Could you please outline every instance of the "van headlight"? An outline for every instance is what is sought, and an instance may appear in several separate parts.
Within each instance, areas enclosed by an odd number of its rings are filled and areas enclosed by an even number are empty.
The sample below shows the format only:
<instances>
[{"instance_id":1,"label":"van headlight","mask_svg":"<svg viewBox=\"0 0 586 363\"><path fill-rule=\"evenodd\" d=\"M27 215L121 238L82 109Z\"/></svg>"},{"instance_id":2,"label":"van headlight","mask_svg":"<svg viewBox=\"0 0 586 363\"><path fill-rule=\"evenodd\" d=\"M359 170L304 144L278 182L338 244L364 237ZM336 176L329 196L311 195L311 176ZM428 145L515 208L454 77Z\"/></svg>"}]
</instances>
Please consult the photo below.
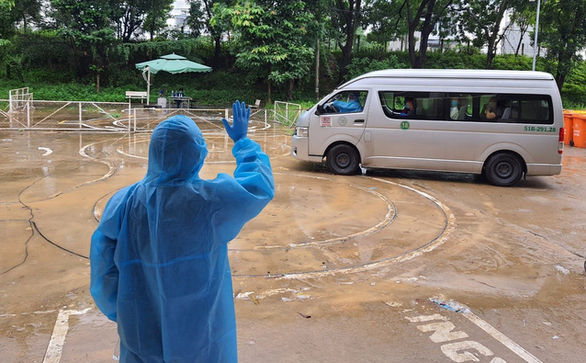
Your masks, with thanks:
<instances>
[{"instance_id":1,"label":"van headlight","mask_svg":"<svg viewBox=\"0 0 586 363\"><path fill-rule=\"evenodd\" d=\"M300 137L308 137L308 127L298 126L296 128L295 134Z\"/></svg>"}]
</instances>

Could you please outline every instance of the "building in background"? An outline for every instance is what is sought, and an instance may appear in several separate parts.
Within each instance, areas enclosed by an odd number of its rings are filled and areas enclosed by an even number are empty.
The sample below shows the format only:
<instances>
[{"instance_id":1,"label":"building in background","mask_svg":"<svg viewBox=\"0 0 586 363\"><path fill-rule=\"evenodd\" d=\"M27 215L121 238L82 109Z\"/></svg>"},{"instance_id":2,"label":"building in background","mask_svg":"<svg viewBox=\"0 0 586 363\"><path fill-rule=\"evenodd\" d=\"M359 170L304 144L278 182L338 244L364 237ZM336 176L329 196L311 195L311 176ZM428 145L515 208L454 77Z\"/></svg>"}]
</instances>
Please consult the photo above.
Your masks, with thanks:
<instances>
[{"instance_id":1,"label":"building in background","mask_svg":"<svg viewBox=\"0 0 586 363\"><path fill-rule=\"evenodd\" d=\"M501 23L500 29L504 36L503 40L499 44L496 53L501 55L504 54L515 54L519 46L518 54L532 57L534 53L533 40L531 36L534 27L530 26L524 33L518 24L512 23L510 17L511 11L507 10ZM428 51L442 51L450 49L454 49L458 46L458 42L453 36L449 36L443 39L431 33L428 40ZM408 51L407 34L403 39L395 40L389 42L388 51ZM546 50L540 48L539 55L546 56ZM415 38L418 40L421 36L421 32L415 32ZM485 54L487 50L484 46L481 50ZM419 40L416 44L416 49L419 49ZM436 24L436 28L442 25ZM437 28L435 33L438 33Z\"/></svg>"},{"instance_id":2,"label":"building in background","mask_svg":"<svg viewBox=\"0 0 586 363\"><path fill-rule=\"evenodd\" d=\"M185 0L176 0L173 4L173 9L170 14L172 16L167 20L167 24L171 29L176 30L180 30L184 33L188 31L186 23L187 17L189 16L190 4Z\"/></svg>"},{"instance_id":3,"label":"building in background","mask_svg":"<svg viewBox=\"0 0 586 363\"><path fill-rule=\"evenodd\" d=\"M528 26L525 32L517 23L511 23L510 17L511 11L507 10L503 18L501 25L501 29L504 33L504 39L501 41L497 50L497 54L514 54L523 55L531 57L534 55L535 50L533 44L533 39L531 35L534 29L533 26ZM543 49L539 49L539 56L544 57L547 51Z\"/></svg>"}]
</instances>

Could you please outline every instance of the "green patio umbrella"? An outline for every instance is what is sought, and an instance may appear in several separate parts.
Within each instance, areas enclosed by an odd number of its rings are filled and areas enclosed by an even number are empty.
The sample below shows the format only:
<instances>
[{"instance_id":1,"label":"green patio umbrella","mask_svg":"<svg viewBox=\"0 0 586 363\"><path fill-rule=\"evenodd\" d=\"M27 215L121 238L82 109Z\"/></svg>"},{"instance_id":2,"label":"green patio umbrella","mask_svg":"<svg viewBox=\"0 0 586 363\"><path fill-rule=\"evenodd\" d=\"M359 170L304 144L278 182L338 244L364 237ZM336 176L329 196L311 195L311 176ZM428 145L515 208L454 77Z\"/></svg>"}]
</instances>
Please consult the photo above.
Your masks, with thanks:
<instances>
[{"instance_id":1,"label":"green patio umbrella","mask_svg":"<svg viewBox=\"0 0 586 363\"><path fill-rule=\"evenodd\" d=\"M172 54L164 55L157 59L135 64L136 68L143 71L143 77L147 83L147 104L149 104L150 88L150 75L158 73L160 71L164 71L173 74L191 72L211 72L212 68L189 60L181 55Z\"/></svg>"}]
</instances>

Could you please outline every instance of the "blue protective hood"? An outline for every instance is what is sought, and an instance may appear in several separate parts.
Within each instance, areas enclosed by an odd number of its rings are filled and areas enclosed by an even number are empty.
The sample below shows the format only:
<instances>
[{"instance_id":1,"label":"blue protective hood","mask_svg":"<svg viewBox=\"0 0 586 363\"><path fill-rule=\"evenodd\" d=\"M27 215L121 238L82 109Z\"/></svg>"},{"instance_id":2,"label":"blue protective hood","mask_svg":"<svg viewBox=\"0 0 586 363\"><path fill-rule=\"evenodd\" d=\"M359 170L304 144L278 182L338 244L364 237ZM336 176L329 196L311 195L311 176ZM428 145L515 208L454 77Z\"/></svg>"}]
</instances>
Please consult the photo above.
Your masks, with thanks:
<instances>
[{"instance_id":1,"label":"blue protective hood","mask_svg":"<svg viewBox=\"0 0 586 363\"><path fill-rule=\"evenodd\" d=\"M200 130L192 119L182 115L178 115L168 119L157 126L152 135L149 150L148 171L143 182L150 185L177 185L197 179L199 171L203 165L204 160L208 152L204 138Z\"/></svg>"}]
</instances>

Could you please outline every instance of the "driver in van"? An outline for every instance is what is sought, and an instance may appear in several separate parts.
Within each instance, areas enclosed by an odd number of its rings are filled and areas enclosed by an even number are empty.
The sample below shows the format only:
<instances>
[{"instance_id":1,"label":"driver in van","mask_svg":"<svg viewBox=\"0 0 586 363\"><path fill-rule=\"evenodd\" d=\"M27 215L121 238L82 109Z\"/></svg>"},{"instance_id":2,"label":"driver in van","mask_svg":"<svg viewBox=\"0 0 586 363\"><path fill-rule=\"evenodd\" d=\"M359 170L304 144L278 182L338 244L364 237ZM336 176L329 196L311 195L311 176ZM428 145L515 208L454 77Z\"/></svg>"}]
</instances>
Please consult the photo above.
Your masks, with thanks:
<instances>
[{"instance_id":1,"label":"driver in van","mask_svg":"<svg viewBox=\"0 0 586 363\"><path fill-rule=\"evenodd\" d=\"M330 108L333 106L335 112L344 113L355 112L359 112L363 109L360 103L359 99L359 95L356 91L348 95L348 102L341 101L336 99L336 100L329 104Z\"/></svg>"}]
</instances>

